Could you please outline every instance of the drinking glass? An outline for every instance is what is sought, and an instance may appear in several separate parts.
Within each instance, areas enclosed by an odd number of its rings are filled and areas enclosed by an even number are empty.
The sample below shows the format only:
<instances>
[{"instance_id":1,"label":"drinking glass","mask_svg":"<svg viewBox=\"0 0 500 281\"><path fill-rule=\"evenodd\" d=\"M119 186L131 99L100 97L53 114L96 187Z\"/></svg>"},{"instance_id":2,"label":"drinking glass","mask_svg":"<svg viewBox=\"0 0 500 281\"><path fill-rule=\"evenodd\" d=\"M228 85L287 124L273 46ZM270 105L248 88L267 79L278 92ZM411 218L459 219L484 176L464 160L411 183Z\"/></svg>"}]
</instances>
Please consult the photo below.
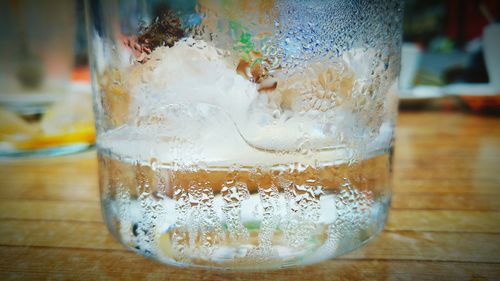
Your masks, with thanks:
<instances>
[{"instance_id":1,"label":"drinking glass","mask_svg":"<svg viewBox=\"0 0 500 281\"><path fill-rule=\"evenodd\" d=\"M383 229L389 207L392 141L397 109L397 91L400 62L402 3L395 0L357 1L287 0L253 1L204 0L194 1L130 1L88 0L86 4L91 57L102 211L109 230L125 247L169 265L225 269L256 270L287 267L313 263L343 254L359 247Z\"/></svg>"}]
</instances>

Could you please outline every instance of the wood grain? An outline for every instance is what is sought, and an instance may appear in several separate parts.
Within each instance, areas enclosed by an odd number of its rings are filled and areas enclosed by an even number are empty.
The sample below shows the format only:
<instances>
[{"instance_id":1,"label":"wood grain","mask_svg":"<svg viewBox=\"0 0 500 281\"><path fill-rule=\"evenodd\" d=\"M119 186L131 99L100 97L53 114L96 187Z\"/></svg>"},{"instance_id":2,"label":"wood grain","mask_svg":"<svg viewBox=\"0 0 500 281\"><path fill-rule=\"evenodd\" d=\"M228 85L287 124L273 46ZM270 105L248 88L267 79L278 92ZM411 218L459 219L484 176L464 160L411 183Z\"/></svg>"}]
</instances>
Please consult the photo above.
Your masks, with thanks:
<instances>
[{"instance_id":1,"label":"wood grain","mask_svg":"<svg viewBox=\"0 0 500 281\"><path fill-rule=\"evenodd\" d=\"M500 245L498 241L499 237L498 233L465 233L443 232L426 232L406 231L390 232L386 231L360 250L344 256L344 258L383 259L398 259L411 260L415 259L449 261L477 262L494 262L500 260ZM102 223L63 222L57 221L22 221L2 220L0 224L0 245L15 246L26 246L88 249L119 250L126 250L120 244L113 240Z\"/></svg>"},{"instance_id":2,"label":"wood grain","mask_svg":"<svg viewBox=\"0 0 500 281\"><path fill-rule=\"evenodd\" d=\"M500 269L497 264L485 263L470 263L391 260L387 261L369 260L351 260L339 259L302 268L264 272L240 272L236 273L167 267L130 252L79 250L73 249L0 247L0 251L10 256L10 259L0 260L0 280L38 280L42 279L67 280L214 280L359 280L459 280L466 276L470 276L470 280L493 280L500 275Z\"/></svg>"},{"instance_id":3,"label":"wood grain","mask_svg":"<svg viewBox=\"0 0 500 281\"><path fill-rule=\"evenodd\" d=\"M500 275L500 269L497 264L483 263L437 262L412 260L408 261L396 260L381 261L377 260L352 260L338 259L302 268L262 272L242 272L232 273L220 271L210 271L168 267L142 257L130 252L110 251L97 251L85 249L70 249L26 247L0 247L0 251L11 258L0 261L0 280L42 280L47 279L60 280L199 280L322 280L460 280L469 275L469 280L493 280Z\"/></svg>"},{"instance_id":4,"label":"wood grain","mask_svg":"<svg viewBox=\"0 0 500 281\"><path fill-rule=\"evenodd\" d=\"M481 280L500 280L500 118L471 115L455 112L408 112L400 114L395 147L392 208L384 232L365 246L340 258L301 268L264 272L244 272L232 273L169 267L152 261L128 251L113 239L102 222L97 183L97 163L94 151L68 156L42 159L0 160L0 280L225 280Z\"/></svg>"}]
</instances>

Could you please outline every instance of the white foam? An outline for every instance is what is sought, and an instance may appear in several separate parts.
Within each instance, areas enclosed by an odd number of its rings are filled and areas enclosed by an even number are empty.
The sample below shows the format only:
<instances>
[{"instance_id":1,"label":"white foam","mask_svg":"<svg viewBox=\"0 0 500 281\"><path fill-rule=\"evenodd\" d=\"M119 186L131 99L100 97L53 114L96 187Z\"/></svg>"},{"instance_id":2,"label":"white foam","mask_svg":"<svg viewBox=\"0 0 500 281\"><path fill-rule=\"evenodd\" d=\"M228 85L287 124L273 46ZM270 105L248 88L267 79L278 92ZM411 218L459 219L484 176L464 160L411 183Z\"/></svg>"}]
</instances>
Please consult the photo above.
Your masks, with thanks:
<instances>
[{"instance_id":1,"label":"white foam","mask_svg":"<svg viewBox=\"0 0 500 281\"><path fill-rule=\"evenodd\" d=\"M328 118L329 127L325 128L317 114L298 114L292 111L282 114L276 121L272 118L274 110L265 95L258 92L255 84L238 75L230 61L222 55L222 51L204 42L191 39L183 39L171 47L158 47L151 54L148 61L143 64L138 63L124 70L124 85L132 100L129 116L133 119L127 124L98 136L98 145L131 160L146 160L153 157L164 163L182 162L188 165L203 162L215 165L268 165L292 163L299 161L306 164L317 161L332 164L347 162L356 153L337 140L338 135L344 135L346 139L356 138L349 133L352 128L360 125L354 122L358 117L342 108L333 108L333 117ZM343 58L346 62L353 65L361 74L365 72L356 65L362 54L356 52L350 57ZM314 150L314 156L295 153L303 146L308 150ZM372 148L367 145L373 151L386 147L385 143ZM279 155L271 152L288 152ZM392 128L387 134L392 136Z\"/></svg>"},{"instance_id":2,"label":"white foam","mask_svg":"<svg viewBox=\"0 0 500 281\"><path fill-rule=\"evenodd\" d=\"M160 105L175 104L182 104L188 106L194 106L198 104L207 104L219 107L234 120L242 120L245 116L251 103L258 94L256 85L240 76L235 71L236 67L225 60L220 51L204 42L188 38L178 42L172 47L159 47L154 50L146 63L134 65L127 78L127 88L134 99L135 105L140 110L139 115L148 115Z\"/></svg>"}]
</instances>

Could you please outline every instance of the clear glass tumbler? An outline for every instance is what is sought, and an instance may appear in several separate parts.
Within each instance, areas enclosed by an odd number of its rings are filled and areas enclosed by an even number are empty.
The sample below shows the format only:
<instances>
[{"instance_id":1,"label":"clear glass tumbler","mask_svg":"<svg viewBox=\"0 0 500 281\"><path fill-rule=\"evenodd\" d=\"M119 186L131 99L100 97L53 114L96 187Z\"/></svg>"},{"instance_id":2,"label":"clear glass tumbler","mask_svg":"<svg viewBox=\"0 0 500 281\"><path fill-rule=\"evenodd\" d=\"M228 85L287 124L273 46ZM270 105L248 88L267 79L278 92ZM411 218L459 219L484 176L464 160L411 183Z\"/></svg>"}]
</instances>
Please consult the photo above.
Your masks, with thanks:
<instances>
[{"instance_id":1,"label":"clear glass tumbler","mask_svg":"<svg viewBox=\"0 0 500 281\"><path fill-rule=\"evenodd\" d=\"M128 248L167 264L210 268L251 270L286 267L313 263L340 255L360 246L381 231L386 220L390 198L391 151L397 106L397 90L400 61L402 5L400 0L317 1L305 0L234 1L222 0L179 1L130 1L88 0L86 4L90 42L102 208L105 220L112 234Z\"/></svg>"}]
</instances>

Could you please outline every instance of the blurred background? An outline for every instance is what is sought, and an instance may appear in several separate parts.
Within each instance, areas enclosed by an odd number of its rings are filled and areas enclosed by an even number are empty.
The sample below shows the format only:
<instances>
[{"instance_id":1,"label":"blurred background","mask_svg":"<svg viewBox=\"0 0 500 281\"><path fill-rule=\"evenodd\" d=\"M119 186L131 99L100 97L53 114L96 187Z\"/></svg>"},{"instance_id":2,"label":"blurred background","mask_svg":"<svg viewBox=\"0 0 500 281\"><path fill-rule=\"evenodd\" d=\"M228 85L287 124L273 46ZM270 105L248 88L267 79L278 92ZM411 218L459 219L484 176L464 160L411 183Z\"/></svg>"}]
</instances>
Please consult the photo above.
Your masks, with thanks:
<instances>
[{"instance_id":1,"label":"blurred background","mask_svg":"<svg viewBox=\"0 0 500 281\"><path fill-rule=\"evenodd\" d=\"M50 0L2 0L0 7L0 157L59 155L85 150L92 146L95 140L92 112L92 102L88 63L83 0L68 0L64 1ZM404 38L400 84L400 110L461 110L473 114L499 114L500 104L500 28L498 23L500 7L499 0L442 0L438 1L424 0L407 0L405 7ZM161 1L168 7L170 1Z\"/></svg>"},{"instance_id":2,"label":"blurred background","mask_svg":"<svg viewBox=\"0 0 500 281\"><path fill-rule=\"evenodd\" d=\"M38 1L28 0L5 0L0 3L0 157L11 157L31 155L56 155L85 150L93 144L95 140L89 74L83 0L69 0L65 1L49 0Z\"/></svg>"},{"instance_id":3,"label":"blurred background","mask_svg":"<svg viewBox=\"0 0 500 281\"><path fill-rule=\"evenodd\" d=\"M404 44L402 52L402 70L400 80L400 104L402 108L428 106L431 100L445 97L454 96L454 100L462 109L480 113L498 113L499 103L498 95L500 87L499 57L500 49L498 17L500 8L499 1L493 0L462 1L458 0L436 1L425 0L417 1L405 1Z\"/></svg>"}]
</instances>

